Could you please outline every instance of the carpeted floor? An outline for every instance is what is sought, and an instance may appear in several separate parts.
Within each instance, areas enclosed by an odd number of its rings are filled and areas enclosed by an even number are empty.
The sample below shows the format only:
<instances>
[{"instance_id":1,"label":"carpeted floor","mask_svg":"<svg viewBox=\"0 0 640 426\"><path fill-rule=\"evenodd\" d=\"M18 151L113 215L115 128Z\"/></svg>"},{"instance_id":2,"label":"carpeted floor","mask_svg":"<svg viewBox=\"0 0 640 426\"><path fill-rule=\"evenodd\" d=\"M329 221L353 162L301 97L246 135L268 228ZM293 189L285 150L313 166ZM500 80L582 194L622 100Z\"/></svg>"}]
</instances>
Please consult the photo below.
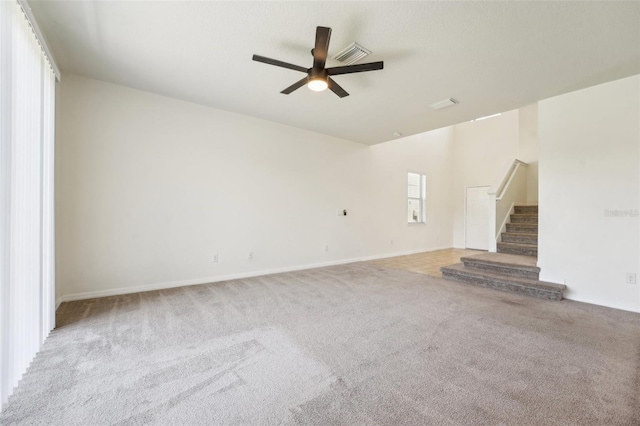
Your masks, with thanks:
<instances>
[{"instance_id":1,"label":"carpeted floor","mask_svg":"<svg viewBox=\"0 0 640 426\"><path fill-rule=\"evenodd\" d=\"M360 263L198 286L67 303L58 310L58 324L0 416L1 424L51 424L55 425L146 424L275 425L282 424L345 425L640 425L640 315L568 301L552 302L459 284L417 273L380 267L370 263Z\"/></svg>"}]
</instances>

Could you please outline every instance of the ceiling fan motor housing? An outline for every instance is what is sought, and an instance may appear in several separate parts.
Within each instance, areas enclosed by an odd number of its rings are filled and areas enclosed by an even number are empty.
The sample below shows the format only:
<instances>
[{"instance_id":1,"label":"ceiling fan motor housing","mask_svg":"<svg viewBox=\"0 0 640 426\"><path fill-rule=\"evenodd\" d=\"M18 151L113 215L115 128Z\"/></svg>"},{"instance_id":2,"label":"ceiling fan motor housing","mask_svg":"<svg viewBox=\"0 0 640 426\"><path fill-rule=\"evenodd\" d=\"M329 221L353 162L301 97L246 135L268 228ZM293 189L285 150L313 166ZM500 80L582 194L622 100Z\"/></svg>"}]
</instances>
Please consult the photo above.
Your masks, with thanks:
<instances>
[{"instance_id":1,"label":"ceiling fan motor housing","mask_svg":"<svg viewBox=\"0 0 640 426\"><path fill-rule=\"evenodd\" d=\"M329 75L326 69L321 69L311 68L309 72L309 80L322 80L327 81Z\"/></svg>"}]
</instances>

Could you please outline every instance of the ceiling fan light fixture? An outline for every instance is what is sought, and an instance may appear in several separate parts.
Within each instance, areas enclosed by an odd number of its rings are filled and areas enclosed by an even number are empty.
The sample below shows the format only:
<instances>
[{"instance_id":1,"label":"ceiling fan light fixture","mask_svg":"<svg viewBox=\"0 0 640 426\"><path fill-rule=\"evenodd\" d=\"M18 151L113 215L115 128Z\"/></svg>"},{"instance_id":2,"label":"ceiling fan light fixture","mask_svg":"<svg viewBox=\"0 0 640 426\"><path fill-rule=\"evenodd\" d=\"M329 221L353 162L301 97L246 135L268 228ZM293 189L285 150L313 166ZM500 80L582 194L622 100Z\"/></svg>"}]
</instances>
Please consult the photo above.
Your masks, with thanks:
<instances>
[{"instance_id":1,"label":"ceiling fan light fixture","mask_svg":"<svg viewBox=\"0 0 640 426\"><path fill-rule=\"evenodd\" d=\"M328 84L326 80L321 78L313 78L315 79L310 79L307 85L310 90L318 92L326 90L328 88Z\"/></svg>"},{"instance_id":2,"label":"ceiling fan light fixture","mask_svg":"<svg viewBox=\"0 0 640 426\"><path fill-rule=\"evenodd\" d=\"M354 65L350 65L326 68L326 63L331 32L331 28L318 26L316 29L316 36L315 45L311 52L313 59L313 67L307 68L254 54L252 60L305 73L307 75L279 93L287 95L300 88L305 85L311 90L320 92L328 88L341 99L350 95L337 82L333 80L332 76L378 70L382 70L384 67L383 61Z\"/></svg>"}]
</instances>

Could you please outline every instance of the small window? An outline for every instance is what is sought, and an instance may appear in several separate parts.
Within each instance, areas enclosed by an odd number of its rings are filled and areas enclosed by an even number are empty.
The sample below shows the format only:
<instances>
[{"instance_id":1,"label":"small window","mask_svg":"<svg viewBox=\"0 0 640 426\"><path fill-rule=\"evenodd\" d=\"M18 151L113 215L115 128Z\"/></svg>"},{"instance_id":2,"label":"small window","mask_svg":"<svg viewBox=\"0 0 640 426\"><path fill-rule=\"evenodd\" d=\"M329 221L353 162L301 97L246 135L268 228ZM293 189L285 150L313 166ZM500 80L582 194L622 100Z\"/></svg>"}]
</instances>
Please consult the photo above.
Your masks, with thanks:
<instances>
[{"instance_id":1,"label":"small window","mask_svg":"<svg viewBox=\"0 0 640 426\"><path fill-rule=\"evenodd\" d=\"M408 223L425 223L425 212L426 208L425 204L426 196L426 175L409 172L408 175Z\"/></svg>"}]
</instances>

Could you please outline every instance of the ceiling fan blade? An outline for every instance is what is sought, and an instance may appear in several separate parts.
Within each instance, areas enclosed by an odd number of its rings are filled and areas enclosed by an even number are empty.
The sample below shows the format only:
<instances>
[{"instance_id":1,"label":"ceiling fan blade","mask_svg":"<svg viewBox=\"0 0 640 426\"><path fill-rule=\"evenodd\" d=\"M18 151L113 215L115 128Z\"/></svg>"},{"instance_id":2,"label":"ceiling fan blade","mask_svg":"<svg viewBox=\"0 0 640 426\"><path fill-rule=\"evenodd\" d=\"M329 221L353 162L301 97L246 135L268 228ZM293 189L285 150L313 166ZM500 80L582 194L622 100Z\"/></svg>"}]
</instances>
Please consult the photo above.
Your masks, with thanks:
<instances>
[{"instance_id":1,"label":"ceiling fan blade","mask_svg":"<svg viewBox=\"0 0 640 426\"><path fill-rule=\"evenodd\" d=\"M285 94L289 94L294 91L308 83L308 77L305 77L287 88L281 91L280 93Z\"/></svg>"},{"instance_id":2,"label":"ceiling fan blade","mask_svg":"<svg viewBox=\"0 0 640 426\"><path fill-rule=\"evenodd\" d=\"M331 28L323 27L317 27L316 32L316 36L315 47L313 51L314 60L313 64L313 68L320 69L324 69L328 53L328 49L330 40L331 32Z\"/></svg>"},{"instance_id":3,"label":"ceiling fan blade","mask_svg":"<svg viewBox=\"0 0 640 426\"><path fill-rule=\"evenodd\" d=\"M349 96L349 93L347 92L332 79L328 77L328 88L341 98L348 96Z\"/></svg>"},{"instance_id":4,"label":"ceiling fan blade","mask_svg":"<svg viewBox=\"0 0 640 426\"><path fill-rule=\"evenodd\" d=\"M369 63L352 65L335 67L326 69L329 75L339 75L343 74L363 72L370 71L379 70L383 69L383 61Z\"/></svg>"},{"instance_id":5,"label":"ceiling fan blade","mask_svg":"<svg viewBox=\"0 0 640 426\"><path fill-rule=\"evenodd\" d=\"M281 61L269 58L254 54L252 58L255 61L264 63L285 68L298 71L307 73L309 69L299 66Z\"/></svg>"}]
</instances>

